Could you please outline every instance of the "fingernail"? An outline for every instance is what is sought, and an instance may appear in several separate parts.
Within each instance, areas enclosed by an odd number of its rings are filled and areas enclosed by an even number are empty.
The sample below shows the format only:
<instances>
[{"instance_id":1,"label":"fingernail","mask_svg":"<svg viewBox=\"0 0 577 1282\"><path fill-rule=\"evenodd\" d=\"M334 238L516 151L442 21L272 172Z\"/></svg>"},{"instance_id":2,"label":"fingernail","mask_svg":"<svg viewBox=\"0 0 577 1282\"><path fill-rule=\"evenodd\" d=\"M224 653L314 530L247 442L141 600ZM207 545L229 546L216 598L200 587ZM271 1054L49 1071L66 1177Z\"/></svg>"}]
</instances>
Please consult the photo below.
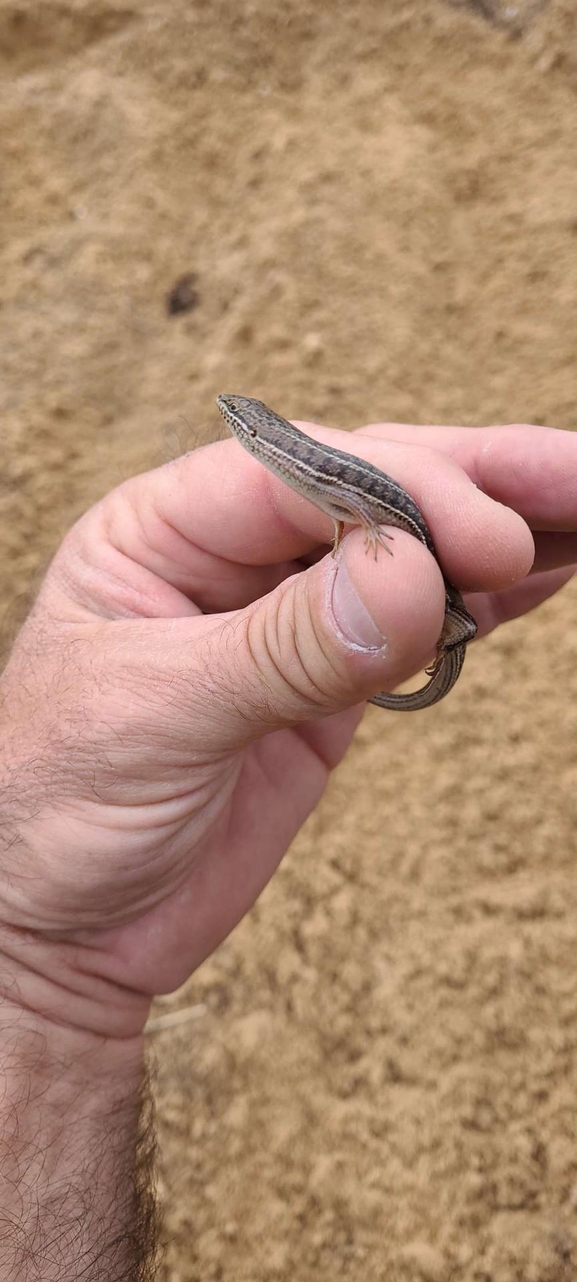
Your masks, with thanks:
<instances>
[{"instance_id":1,"label":"fingernail","mask_svg":"<svg viewBox=\"0 0 577 1282\"><path fill-rule=\"evenodd\" d=\"M386 645L386 641L357 592L350 578L344 560L338 563L332 587L331 600L333 613L338 629L347 642L365 650L382 650Z\"/></svg>"}]
</instances>

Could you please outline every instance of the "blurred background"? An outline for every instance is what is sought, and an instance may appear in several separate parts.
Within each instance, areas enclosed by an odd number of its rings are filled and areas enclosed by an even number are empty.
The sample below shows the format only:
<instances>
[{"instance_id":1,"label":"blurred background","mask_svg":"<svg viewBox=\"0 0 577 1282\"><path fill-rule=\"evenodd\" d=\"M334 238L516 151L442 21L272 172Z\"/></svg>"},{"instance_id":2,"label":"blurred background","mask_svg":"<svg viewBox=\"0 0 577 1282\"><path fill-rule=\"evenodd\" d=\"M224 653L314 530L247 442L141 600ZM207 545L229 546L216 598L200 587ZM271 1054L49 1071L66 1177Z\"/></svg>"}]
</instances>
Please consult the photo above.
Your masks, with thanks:
<instances>
[{"instance_id":1,"label":"blurred background","mask_svg":"<svg viewBox=\"0 0 577 1282\"><path fill-rule=\"evenodd\" d=\"M213 401L221 391L260 396L283 414L347 428L378 420L475 424L527 421L571 429L575 423L577 196L576 166L577 14L572 0L356 0L282 0L42 0L1 0L2 138L0 622L6 640L59 539L82 510L122 478L226 433ZM371 709L322 803L253 913L181 992L156 1004L150 1028L161 1144L160 1187L168 1242L164 1282L366 1282L564 1282L577 1276L577 893L575 871L577 800L577 592L572 585L550 604L470 650L464 676L448 701L407 719Z\"/></svg>"}]
</instances>

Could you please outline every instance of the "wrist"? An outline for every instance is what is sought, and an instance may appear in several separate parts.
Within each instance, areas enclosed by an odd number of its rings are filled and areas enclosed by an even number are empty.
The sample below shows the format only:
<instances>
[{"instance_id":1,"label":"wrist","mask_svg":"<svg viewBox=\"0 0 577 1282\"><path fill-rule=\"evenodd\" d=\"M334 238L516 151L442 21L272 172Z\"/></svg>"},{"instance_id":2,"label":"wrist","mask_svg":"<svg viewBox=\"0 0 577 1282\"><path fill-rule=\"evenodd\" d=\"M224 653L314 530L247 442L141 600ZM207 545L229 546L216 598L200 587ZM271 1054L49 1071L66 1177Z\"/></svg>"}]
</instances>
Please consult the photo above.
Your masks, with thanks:
<instances>
[{"instance_id":1,"label":"wrist","mask_svg":"<svg viewBox=\"0 0 577 1282\"><path fill-rule=\"evenodd\" d=\"M136 1269L138 1260L149 1258L154 1250L154 1218L151 1195L153 1142L148 1118L142 1037L118 1041L54 1023L6 999L0 1003L0 1199L3 1212L0 1228L0 1276L9 1278L40 1276L46 1281L81 1275L90 1280L105 1276L119 1281L142 1276Z\"/></svg>"},{"instance_id":2,"label":"wrist","mask_svg":"<svg viewBox=\"0 0 577 1282\"><path fill-rule=\"evenodd\" d=\"M53 1078L55 1085L62 1080L65 1091L71 1084L96 1086L104 1093L115 1093L115 1082L123 1083L118 1092L119 1097L136 1090L144 1072L144 1039L142 1033L126 1038L110 1037L50 1018L22 1004L14 998L2 995L0 999L0 1074L7 1080L23 1072L31 1072L39 1079L43 1078L49 1089Z\"/></svg>"},{"instance_id":3,"label":"wrist","mask_svg":"<svg viewBox=\"0 0 577 1282\"><path fill-rule=\"evenodd\" d=\"M36 1018L48 1029L53 1026L79 1036L127 1043L140 1038L150 1009L151 996L116 981L104 972L105 966L97 948L91 948L71 940L48 938L39 932L27 930L0 922L0 1002L28 1014L33 1024Z\"/></svg>"},{"instance_id":4,"label":"wrist","mask_svg":"<svg viewBox=\"0 0 577 1282\"><path fill-rule=\"evenodd\" d=\"M0 1073L4 1086L4 1096L0 1098L0 1115L7 1100L11 1102L8 1115L13 1116L13 1108L22 1087L32 1103L35 1097L41 1102L44 1121L81 1114L86 1124L103 1112L108 1112L115 1104L126 1105L138 1097L144 1074L144 1040L142 1035L124 1039L110 1038L49 1019L9 998L1 998L0 1003ZM0 1122L0 1134L6 1135L5 1125ZM22 1118L20 1118L18 1134L22 1135Z\"/></svg>"}]
</instances>

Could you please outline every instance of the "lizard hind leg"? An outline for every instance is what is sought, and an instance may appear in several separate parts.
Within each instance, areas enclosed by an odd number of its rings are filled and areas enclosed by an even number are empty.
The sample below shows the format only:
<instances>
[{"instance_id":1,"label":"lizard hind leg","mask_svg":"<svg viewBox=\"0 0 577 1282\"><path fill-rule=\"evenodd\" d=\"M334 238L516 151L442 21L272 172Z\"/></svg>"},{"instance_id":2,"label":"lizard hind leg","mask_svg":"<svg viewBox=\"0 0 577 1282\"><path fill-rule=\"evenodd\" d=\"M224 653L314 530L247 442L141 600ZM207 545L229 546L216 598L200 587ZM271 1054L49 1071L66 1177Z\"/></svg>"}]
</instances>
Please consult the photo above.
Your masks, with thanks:
<instances>
[{"instance_id":1,"label":"lizard hind leg","mask_svg":"<svg viewBox=\"0 0 577 1282\"><path fill-rule=\"evenodd\" d=\"M332 557L335 558L342 540L345 523L344 521L333 518L334 526L335 528L333 545L332 550Z\"/></svg>"}]
</instances>

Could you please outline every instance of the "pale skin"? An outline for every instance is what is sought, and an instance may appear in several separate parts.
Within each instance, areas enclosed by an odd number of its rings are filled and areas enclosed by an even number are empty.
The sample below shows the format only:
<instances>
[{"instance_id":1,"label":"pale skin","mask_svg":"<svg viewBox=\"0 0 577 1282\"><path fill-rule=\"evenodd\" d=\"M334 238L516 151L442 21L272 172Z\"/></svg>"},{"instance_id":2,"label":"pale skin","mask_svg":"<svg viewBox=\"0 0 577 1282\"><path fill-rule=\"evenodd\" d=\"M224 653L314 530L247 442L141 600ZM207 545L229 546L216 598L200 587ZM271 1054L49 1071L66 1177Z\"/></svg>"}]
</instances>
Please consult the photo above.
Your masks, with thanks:
<instances>
[{"instance_id":1,"label":"pale skin","mask_svg":"<svg viewBox=\"0 0 577 1282\"><path fill-rule=\"evenodd\" d=\"M444 618L443 578L431 554L410 535L395 530L392 556L367 557L359 528L346 534L336 560L326 554L332 522L264 470L232 440L225 440L123 484L84 516L63 541L16 643L1 684L0 935L2 1114L0 1278L151 1278L154 1234L135 1156L142 1083L142 1032L153 995L175 989L227 935L260 894L350 743L368 695L394 686L430 661ZM577 435L533 427L466 429L375 425L350 436L306 424L304 429L381 467L408 489L423 510L448 578L463 591L482 634L538 605L570 579L577 559ZM386 737L396 715L376 712Z\"/></svg>"}]
</instances>

